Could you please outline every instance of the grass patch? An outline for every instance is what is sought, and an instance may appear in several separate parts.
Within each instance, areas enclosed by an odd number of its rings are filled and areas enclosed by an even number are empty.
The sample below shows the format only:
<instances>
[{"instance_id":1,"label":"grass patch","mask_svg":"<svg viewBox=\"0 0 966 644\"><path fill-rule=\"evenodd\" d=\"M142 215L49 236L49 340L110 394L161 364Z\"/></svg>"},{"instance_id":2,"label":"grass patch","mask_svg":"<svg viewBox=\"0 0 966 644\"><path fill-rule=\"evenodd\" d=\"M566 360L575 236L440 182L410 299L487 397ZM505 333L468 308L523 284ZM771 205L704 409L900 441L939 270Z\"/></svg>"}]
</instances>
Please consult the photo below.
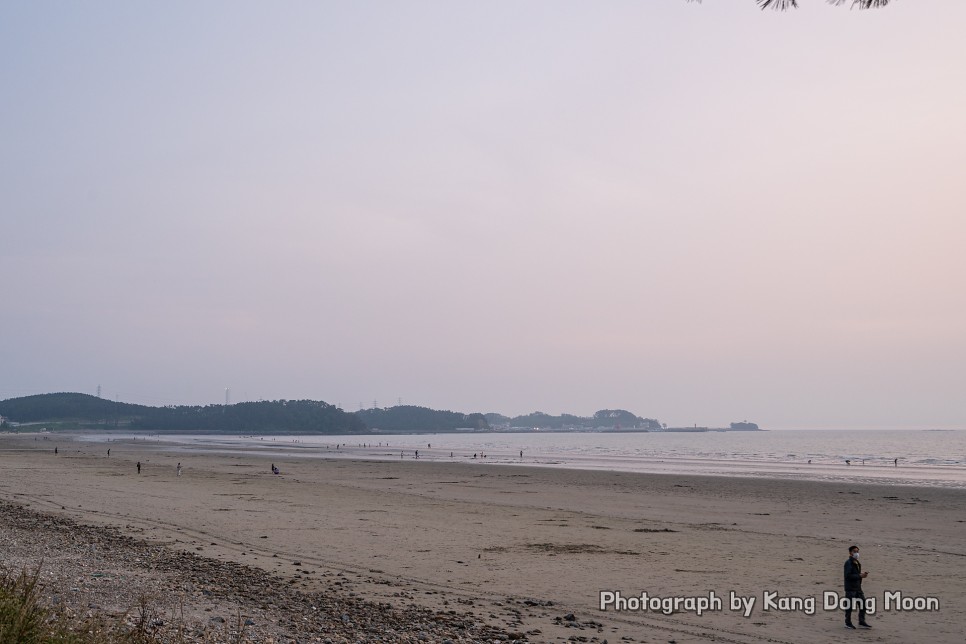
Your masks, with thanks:
<instances>
[{"instance_id":1,"label":"grass patch","mask_svg":"<svg viewBox=\"0 0 966 644\"><path fill-rule=\"evenodd\" d=\"M18 574L0 567L0 644L144 644L157 640L145 630L151 614L149 599L142 597L137 608L137 618L135 627L124 626L121 621L113 622L96 613L90 617L73 616L64 611L53 610L42 603L42 586L40 582L41 566L32 571L23 568Z\"/></svg>"},{"instance_id":2,"label":"grass patch","mask_svg":"<svg viewBox=\"0 0 966 644\"><path fill-rule=\"evenodd\" d=\"M63 622L59 615L41 605L39 584L40 570L39 566L33 573L23 569L18 575L6 570L0 571L0 644L26 644L56 643L70 644L96 641L87 634L72 633Z\"/></svg>"}]
</instances>

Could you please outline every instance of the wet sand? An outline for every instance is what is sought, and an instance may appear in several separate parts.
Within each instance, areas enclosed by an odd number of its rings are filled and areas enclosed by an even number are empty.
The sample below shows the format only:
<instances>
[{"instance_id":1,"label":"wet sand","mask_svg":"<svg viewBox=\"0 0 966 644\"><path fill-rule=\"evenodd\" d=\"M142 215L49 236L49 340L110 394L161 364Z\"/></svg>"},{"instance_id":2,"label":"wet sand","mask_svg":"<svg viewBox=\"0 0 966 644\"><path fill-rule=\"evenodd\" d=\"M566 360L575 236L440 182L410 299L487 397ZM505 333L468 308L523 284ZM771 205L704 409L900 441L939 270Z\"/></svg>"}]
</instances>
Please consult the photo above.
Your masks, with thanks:
<instances>
[{"instance_id":1,"label":"wet sand","mask_svg":"<svg viewBox=\"0 0 966 644\"><path fill-rule=\"evenodd\" d=\"M469 610L494 627L527 635L529 641L563 641L572 636L592 641L761 642L914 641L961 642L966 610L966 494L963 490L734 478L592 472L471 462L315 460L298 455L271 459L248 453L173 452L145 441L119 440L108 444L0 435L1 498L88 524L109 524L136 538L218 560L238 562L276 574L306 593L331 588L334 574L346 577L339 589L374 602L406 603L438 610ZM842 591L842 567L852 542L861 546L866 596L877 600L872 632L846 632L841 611L823 611L823 591ZM655 612L599 610L601 590L665 598L717 595L724 607L698 615L683 609L670 615ZM901 591L905 597L938 597L939 611L884 611L887 591ZM763 609L764 593L807 602L793 610ZM729 605L730 592L757 599L749 617ZM807 614L809 597L816 601L815 614ZM282 470L277 477L269 472L272 461Z\"/></svg>"}]
</instances>

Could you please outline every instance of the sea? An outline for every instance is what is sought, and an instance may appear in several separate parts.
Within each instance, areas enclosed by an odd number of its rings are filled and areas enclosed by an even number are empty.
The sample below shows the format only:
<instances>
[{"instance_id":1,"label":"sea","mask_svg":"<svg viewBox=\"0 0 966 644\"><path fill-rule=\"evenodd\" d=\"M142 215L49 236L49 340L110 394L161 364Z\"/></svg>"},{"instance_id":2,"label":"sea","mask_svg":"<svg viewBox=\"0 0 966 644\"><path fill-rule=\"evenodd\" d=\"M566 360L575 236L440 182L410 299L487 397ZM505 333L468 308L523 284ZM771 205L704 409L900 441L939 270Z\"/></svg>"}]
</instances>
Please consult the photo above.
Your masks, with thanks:
<instances>
[{"instance_id":1,"label":"sea","mask_svg":"<svg viewBox=\"0 0 966 644\"><path fill-rule=\"evenodd\" d=\"M966 489L966 430L784 430L776 431L686 432L619 432L436 433L327 436L290 436L203 434L134 434L135 439L155 442L172 451L219 452L265 456L276 458L397 460L412 459L422 462L459 462L482 466L497 464L589 470L848 482ZM87 440L102 441L132 438L114 433L98 433L85 436Z\"/></svg>"}]
</instances>

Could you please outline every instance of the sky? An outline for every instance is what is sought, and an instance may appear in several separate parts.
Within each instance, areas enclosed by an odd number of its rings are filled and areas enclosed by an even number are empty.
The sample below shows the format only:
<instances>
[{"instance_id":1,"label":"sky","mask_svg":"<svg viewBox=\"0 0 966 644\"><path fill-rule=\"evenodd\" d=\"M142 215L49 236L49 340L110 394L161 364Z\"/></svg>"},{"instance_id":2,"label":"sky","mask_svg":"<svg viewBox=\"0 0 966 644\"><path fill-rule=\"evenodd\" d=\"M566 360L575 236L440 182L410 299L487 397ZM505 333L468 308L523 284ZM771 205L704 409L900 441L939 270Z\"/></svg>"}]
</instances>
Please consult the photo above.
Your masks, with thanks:
<instances>
[{"instance_id":1,"label":"sky","mask_svg":"<svg viewBox=\"0 0 966 644\"><path fill-rule=\"evenodd\" d=\"M0 398L70 390L144 404L210 404L265 399L321 399L347 409L408 404L470 412L591 414L601 408L621 408L670 424L720 426L747 418L766 428L966 428L966 82L965 1L897 0L884 9L861 11L805 0L795 12L760 11L752 0L575 2L129 2L6 2L0 12Z\"/></svg>"}]
</instances>

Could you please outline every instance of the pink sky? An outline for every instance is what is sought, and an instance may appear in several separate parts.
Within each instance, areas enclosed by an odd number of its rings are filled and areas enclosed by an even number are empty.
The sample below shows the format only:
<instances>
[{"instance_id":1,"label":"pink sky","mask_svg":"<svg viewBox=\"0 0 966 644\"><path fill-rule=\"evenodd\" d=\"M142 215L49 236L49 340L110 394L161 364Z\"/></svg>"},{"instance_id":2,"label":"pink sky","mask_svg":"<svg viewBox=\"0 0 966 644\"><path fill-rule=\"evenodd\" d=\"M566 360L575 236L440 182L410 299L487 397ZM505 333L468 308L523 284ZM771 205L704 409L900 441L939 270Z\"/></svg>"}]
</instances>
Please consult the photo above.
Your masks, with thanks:
<instances>
[{"instance_id":1,"label":"pink sky","mask_svg":"<svg viewBox=\"0 0 966 644\"><path fill-rule=\"evenodd\" d=\"M222 402L228 386L234 400L313 397L346 407L402 402L465 411L576 413L619 407L673 424L719 425L747 418L767 427L965 427L966 277L966 85L962 81L966 3L956 0L900 0L876 11L851 11L814 0L788 13L759 12L752 1L662 2L401 3L98 3L94 6L4 5L0 12L0 140L0 398L52 391L79 391L150 404Z\"/></svg>"}]
</instances>

